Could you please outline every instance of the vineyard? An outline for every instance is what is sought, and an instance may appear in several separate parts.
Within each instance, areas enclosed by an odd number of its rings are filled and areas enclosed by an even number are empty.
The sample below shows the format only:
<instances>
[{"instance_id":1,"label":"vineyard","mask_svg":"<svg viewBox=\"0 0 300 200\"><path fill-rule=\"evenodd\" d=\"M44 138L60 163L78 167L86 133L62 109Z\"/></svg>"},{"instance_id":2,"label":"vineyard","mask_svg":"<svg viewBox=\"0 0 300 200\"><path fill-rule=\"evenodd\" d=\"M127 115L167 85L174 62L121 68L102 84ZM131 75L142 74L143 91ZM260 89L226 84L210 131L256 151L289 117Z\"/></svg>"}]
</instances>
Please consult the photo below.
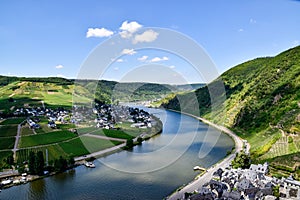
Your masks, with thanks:
<instances>
[{"instance_id":1,"label":"vineyard","mask_svg":"<svg viewBox=\"0 0 300 200\"><path fill-rule=\"evenodd\" d=\"M300 137L298 136L283 136L274 144L268 152L259 158L261 160L265 160L273 158L280 156L298 152L300 149Z\"/></svg>"},{"instance_id":2,"label":"vineyard","mask_svg":"<svg viewBox=\"0 0 300 200\"><path fill-rule=\"evenodd\" d=\"M39 151L42 151L44 155L44 158L48 159L48 160L50 163L59 158L59 156L68 157L68 154L67 154L61 149L59 145L49 145L51 146L35 148L30 148L19 150L17 152L17 163L21 164L27 161L28 161L29 155L30 152L32 151L36 153ZM47 158L46 151L48 151L48 156Z\"/></svg>"}]
</instances>

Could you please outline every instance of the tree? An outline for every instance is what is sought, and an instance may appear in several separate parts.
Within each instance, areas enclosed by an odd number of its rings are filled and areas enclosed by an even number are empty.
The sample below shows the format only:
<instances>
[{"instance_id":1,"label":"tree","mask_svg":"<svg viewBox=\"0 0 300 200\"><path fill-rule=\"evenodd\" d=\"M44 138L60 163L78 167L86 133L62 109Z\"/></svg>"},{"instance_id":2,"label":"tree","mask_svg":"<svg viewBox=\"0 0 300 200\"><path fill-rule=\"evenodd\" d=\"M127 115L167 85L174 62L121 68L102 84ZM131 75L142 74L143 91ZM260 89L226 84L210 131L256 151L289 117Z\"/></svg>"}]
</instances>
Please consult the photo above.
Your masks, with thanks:
<instances>
[{"instance_id":1,"label":"tree","mask_svg":"<svg viewBox=\"0 0 300 200\"><path fill-rule=\"evenodd\" d=\"M137 140L138 144L142 144L143 139L140 137L138 137Z\"/></svg>"},{"instance_id":2,"label":"tree","mask_svg":"<svg viewBox=\"0 0 300 200\"><path fill-rule=\"evenodd\" d=\"M13 165L14 164L14 160L13 155L11 155L7 157L6 162L8 165Z\"/></svg>"},{"instance_id":3,"label":"tree","mask_svg":"<svg viewBox=\"0 0 300 200\"><path fill-rule=\"evenodd\" d=\"M44 168L45 162L44 158L43 153L42 151L39 151L36 153L32 151L30 151L29 155L29 159L28 163L29 173L32 174L43 175Z\"/></svg>"},{"instance_id":4,"label":"tree","mask_svg":"<svg viewBox=\"0 0 300 200\"><path fill-rule=\"evenodd\" d=\"M250 166L250 156L246 154L243 152L239 152L236 156L232 162L232 167L235 168L243 168L241 169L249 168Z\"/></svg>"},{"instance_id":5,"label":"tree","mask_svg":"<svg viewBox=\"0 0 300 200\"><path fill-rule=\"evenodd\" d=\"M61 156L60 155L59 159L56 159L54 163L54 167L55 171L59 171L60 172L66 170L68 166L67 161L66 159Z\"/></svg>"},{"instance_id":6,"label":"tree","mask_svg":"<svg viewBox=\"0 0 300 200\"><path fill-rule=\"evenodd\" d=\"M75 163L74 157L70 157L68 161L69 165L73 166Z\"/></svg>"},{"instance_id":7,"label":"tree","mask_svg":"<svg viewBox=\"0 0 300 200\"><path fill-rule=\"evenodd\" d=\"M35 168L36 170L35 166L35 163L36 157L34 152L32 151L30 151L29 156L28 164L29 172L30 174L34 174L36 173Z\"/></svg>"},{"instance_id":8,"label":"tree","mask_svg":"<svg viewBox=\"0 0 300 200\"><path fill-rule=\"evenodd\" d=\"M36 157L36 162L35 166L36 168L35 170L38 175L43 175L44 167L45 163L44 156L42 151L38 151Z\"/></svg>"},{"instance_id":9,"label":"tree","mask_svg":"<svg viewBox=\"0 0 300 200\"><path fill-rule=\"evenodd\" d=\"M14 102L14 100L11 96L8 100L8 102Z\"/></svg>"},{"instance_id":10,"label":"tree","mask_svg":"<svg viewBox=\"0 0 300 200\"><path fill-rule=\"evenodd\" d=\"M68 168L68 164L66 159L61 156L60 157L59 161L60 161L62 167L61 171L63 171L67 169Z\"/></svg>"},{"instance_id":11,"label":"tree","mask_svg":"<svg viewBox=\"0 0 300 200\"><path fill-rule=\"evenodd\" d=\"M134 144L132 139L127 139L126 144L126 148L129 149L133 148Z\"/></svg>"},{"instance_id":12,"label":"tree","mask_svg":"<svg viewBox=\"0 0 300 200\"><path fill-rule=\"evenodd\" d=\"M293 143L293 138L290 136L288 136L288 143Z\"/></svg>"}]
</instances>

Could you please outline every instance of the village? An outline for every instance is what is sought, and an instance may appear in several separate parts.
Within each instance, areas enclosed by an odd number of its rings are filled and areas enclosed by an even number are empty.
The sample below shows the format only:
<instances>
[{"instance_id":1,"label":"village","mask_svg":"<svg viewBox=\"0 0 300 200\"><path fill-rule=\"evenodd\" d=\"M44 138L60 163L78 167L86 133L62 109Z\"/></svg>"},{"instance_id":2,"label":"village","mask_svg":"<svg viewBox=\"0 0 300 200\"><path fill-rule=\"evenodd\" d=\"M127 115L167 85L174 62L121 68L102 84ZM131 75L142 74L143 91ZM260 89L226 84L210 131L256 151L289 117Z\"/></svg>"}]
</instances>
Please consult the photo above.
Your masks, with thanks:
<instances>
[{"instance_id":1,"label":"village","mask_svg":"<svg viewBox=\"0 0 300 200\"><path fill-rule=\"evenodd\" d=\"M300 199L300 182L295 180L291 177L278 179L274 177L267 176L269 166L267 162L263 164L251 164L249 169L244 169L234 169L229 166L224 169L220 168L215 171L211 180L198 189L193 193L185 193L183 199L198 200L211 200L215 199L226 200L259 200L263 199L268 200L282 199L296 200Z\"/></svg>"},{"instance_id":2,"label":"village","mask_svg":"<svg viewBox=\"0 0 300 200\"><path fill-rule=\"evenodd\" d=\"M38 124L40 120L39 117L46 117L48 120L48 127L52 128L56 128L58 124L72 123L76 125L85 124L94 125L98 128L109 129L115 129L115 123L130 122L132 123L131 127L144 128L152 128L152 123L151 125L152 120L151 115L147 112L141 109L125 106L115 105L100 103L96 103L94 108L90 109L83 106L82 107L74 106L72 111L62 108L53 109L44 107L22 108L17 108L13 113L14 116L27 116L26 122L31 129L39 129L40 125Z\"/></svg>"},{"instance_id":3,"label":"village","mask_svg":"<svg viewBox=\"0 0 300 200\"><path fill-rule=\"evenodd\" d=\"M92 127L97 130L106 129L120 129L115 125L125 123L130 124L130 127L138 129L145 129L153 127L157 123L149 113L141 109L124 106L105 104L96 103L93 109L82 106L81 107L75 106L72 111L62 108L56 108L56 109L44 107L30 107L18 108L11 112L15 118L21 118L25 119L20 125L20 127L25 126L30 128L34 134L37 134L38 130L41 129L46 120L47 127L50 129L59 129L61 124L72 124L77 125L67 130L78 137L81 133L76 131L83 127ZM13 185L23 184L36 179L40 177L29 173L28 172L28 166L26 172L18 172L18 170L10 169L0 172L0 189L9 187ZM87 167L93 168L96 166L92 163L84 160L90 157L85 155L76 158L77 166L78 163L83 164ZM56 173L50 173L45 169L42 175L47 176ZM124 142L124 139L112 138L108 138L110 139ZM141 134L140 137L146 137L148 134ZM82 161L78 158L84 159Z\"/></svg>"}]
</instances>

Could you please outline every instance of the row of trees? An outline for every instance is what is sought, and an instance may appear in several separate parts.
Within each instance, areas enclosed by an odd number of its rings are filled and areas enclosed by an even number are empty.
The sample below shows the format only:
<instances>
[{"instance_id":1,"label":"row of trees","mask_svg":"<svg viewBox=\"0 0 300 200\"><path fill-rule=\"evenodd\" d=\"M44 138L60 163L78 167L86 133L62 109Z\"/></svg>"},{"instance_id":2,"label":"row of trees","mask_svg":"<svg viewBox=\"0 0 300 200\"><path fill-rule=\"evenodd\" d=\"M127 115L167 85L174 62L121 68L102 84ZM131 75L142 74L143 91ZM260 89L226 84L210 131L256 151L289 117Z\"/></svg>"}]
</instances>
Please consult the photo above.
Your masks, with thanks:
<instances>
[{"instance_id":1,"label":"row of trees","mask_svg":"<svg viewBox=\"0 0 300 200\"><path fill-rule=\"evenodd\" d=\"M32 174L39 175L43 175L44 173L44 167L45 163L44 156L42 151L39 151L36 153L32 151L29 154L29 158L28 163L29 173Z\"/></svg>"},{"instance_id":2,"label":"row of trees","mask_svg":"<svg viewBox=\"0 0 300 200\"><path fill-rule=\"evenodd\" d=\"M45 167L45 163L44 156L42 151L39 151L36 153L32 151L29 154L28 166L30 175L31 174L38 175L44 175L44 171L46 167L47 171L53 171L60 172L64 171L75 164L75 162L74 158L72 158L66 159L61 156L57 159L54 160L53 166L49 166Z\"/></svg>"},{"instance_id":3,"label":"row of trees","mask_svg":"<svg viewBox=\"0 0 300 200\"><path fill-rule=\"evenodd\" d=\"M64 158L61 156L60 155L59 159L55 159L54 164L54 171L60 172L64 171L75 164L75 162L74 158L69 158L68 160Z\"/></svg>"}]
</instances>

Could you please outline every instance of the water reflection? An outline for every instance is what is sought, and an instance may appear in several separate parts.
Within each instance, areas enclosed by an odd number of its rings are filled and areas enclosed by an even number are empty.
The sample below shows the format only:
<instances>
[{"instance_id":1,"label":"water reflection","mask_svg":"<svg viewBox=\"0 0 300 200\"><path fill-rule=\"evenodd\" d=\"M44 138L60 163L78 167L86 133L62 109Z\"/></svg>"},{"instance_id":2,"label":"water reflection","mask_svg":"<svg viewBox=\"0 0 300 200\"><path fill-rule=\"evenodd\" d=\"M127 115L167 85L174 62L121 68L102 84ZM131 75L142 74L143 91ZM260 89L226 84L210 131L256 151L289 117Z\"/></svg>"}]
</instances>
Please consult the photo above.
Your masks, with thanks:
<instances>
[{"instance_id":1,"label":"water reflection","mask_svg":"<svg viewBox=\"0 0 300 200\"><path fill-rule=\"evenodd\" d=\"M32 181L34 182L30 183L29 190L30 190L29 195L36 198L37 197L39 199L45 199L45 197L47 192L46 188L46 184L45 179L40 179L36 181ZM33 196L32 195L34 194L34 196Z\"/></svg>"}]
</instances>

